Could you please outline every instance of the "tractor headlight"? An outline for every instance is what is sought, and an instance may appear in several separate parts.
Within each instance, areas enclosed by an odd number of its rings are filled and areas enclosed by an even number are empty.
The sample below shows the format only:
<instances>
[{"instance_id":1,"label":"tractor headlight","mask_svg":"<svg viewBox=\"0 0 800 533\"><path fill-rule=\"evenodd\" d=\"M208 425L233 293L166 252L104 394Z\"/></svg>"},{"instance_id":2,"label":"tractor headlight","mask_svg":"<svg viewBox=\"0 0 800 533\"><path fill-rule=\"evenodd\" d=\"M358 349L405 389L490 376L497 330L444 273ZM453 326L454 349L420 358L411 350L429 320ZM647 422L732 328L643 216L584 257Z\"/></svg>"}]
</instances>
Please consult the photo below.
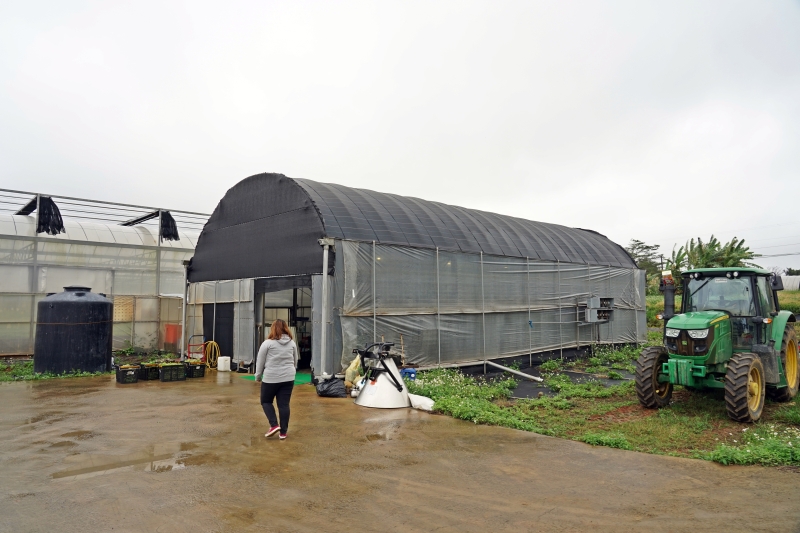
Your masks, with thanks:
<instances>
[{"instance_id":1,"label":"tractor headlight","mask_svg":"<svg viewBox=\"0 0 800 533\"><path fill-rule=\"evenodd\" d=\"M665 335L668 337L678 337L680 332L680 329L666 328Z\"/></svg>"},{"instance_id":2,"label":"tractor headlight","mask_svg":"<svg viewBox=\"0 0 800 533\"><path fill-rule=\"evenodd\" d=\"M688 330L688 332L689 336L693 339L703 339L707 338L709 331L708 329L704 329L702 330Z\"/></svg>"}]
</instances>

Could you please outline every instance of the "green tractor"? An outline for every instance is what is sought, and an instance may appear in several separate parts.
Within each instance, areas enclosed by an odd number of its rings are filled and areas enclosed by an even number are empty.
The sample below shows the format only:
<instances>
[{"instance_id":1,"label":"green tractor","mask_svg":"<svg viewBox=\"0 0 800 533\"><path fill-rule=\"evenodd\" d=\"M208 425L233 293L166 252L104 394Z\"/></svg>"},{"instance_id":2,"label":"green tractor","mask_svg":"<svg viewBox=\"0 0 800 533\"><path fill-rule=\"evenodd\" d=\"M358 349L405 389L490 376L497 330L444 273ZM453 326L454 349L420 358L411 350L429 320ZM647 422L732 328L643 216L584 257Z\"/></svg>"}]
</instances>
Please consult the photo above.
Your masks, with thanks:
<instances>
[{"instance_id":1,"label":"green tractor","mask_svg":"<svg viewBox=\"0 0 800 533\"><path fill-rule=\"evenodd\" d=\"M644 349L637 361L635 382L638 399L646 408L660 408L669 404L674 385L681 385L689 389L724 389L725 404L730 418L742 422L755 422L761 417L766 395L778 402L790 401L796 396L800 382L800 364L796 337L793 323L797 320L792 313L780 310L777 294L783 287L781 278L766 270L751 268L707 268L690 270L682 275L683 291L680 313L675 315L675 281L669 271L663 272L660 288L664 294L665 308L660 318L664 320L664 345Z\"/></svg>"}]
</instances>

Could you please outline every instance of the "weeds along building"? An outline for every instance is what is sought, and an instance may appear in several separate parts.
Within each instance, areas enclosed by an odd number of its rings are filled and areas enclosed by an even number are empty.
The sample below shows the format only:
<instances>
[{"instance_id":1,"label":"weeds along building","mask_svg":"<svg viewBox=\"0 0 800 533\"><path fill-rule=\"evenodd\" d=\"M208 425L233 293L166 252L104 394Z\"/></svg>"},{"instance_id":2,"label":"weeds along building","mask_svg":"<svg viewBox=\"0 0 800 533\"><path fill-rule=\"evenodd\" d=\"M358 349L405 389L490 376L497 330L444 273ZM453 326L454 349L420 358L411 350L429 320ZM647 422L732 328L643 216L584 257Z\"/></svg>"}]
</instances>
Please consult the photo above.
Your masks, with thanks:
<instances>
[{"instance_id":1,"label":"weeds along building","mask_svg":"<svg viewBox=\"0 0 800 533\"><path fill-rule=\"evenodd\" d=\"M137 206L0 189L0 355L28 355L33 353L37 303L49 293L61 292L65 286L75 285L89 287L95 292L105 294L114 301L113 345L115 349L161 350L175 351L179 350L185 278L184 261L191 258L199 232L209 215Z\"/></svg>"},{"instance_id":2,"label":"weeds along building","mask_svg":"<svg viewBox=\"0 0 800 533\"><path fill-rule=\"evenodd\" d=\"M353 359L352 348L383 339L401 345L408 362L424 365L449 365L605 343L632 343L646 340L645 277L624 249L594 231L536 222L418 199L287 177L279 174L261 174L247 178L231 188L217 206L200 235L188 271L187 329L219 342L222 353L244 363L250 362L273 319L284 318L295 328L303 357L318 372L337 373Z\"/></svg>"}]
</instances>

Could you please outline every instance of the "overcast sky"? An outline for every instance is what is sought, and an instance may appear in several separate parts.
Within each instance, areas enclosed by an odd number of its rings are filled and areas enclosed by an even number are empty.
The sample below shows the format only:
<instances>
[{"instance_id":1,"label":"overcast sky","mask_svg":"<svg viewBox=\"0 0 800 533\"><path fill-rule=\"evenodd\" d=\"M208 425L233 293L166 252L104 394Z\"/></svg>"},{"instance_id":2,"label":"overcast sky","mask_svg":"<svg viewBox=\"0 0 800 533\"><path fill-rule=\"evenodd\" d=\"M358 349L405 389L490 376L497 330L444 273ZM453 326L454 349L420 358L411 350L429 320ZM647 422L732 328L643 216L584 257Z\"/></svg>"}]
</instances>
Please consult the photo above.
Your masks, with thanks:
<instances>
[{"instance_id":1,"label":"overcast sky","mask_svg":"<svg viewBox=\"0 0 800 533\"><path fill-rule=\"evenodd\" d=\"M0 187L198 211L211 212L226 190L243 178L264 171L406 195L569 226L591 228L624 245L633 237L662 246L666 253L692 236L744 237L761 254L800 253L800 3L787 1L599 2L406 2L168 2L7 1L0 3ZM761 266L800 266L800 255L760 259Z\"/></svg>"}]
</instances>

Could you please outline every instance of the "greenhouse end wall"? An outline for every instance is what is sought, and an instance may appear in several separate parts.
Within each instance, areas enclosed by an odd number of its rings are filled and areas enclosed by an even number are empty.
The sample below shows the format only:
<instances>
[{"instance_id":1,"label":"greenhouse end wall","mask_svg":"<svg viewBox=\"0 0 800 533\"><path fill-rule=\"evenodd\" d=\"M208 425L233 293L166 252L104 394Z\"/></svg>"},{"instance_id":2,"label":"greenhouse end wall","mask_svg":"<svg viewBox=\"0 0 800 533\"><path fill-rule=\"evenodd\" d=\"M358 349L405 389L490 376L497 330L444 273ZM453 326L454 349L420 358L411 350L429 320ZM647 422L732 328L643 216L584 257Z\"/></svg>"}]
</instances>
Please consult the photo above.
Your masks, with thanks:
<instances>
[{"instance_id":1,"label":"greenhouse end wall","mask_svg":"<svg viewBox=\"0 0 800 533\"><path fill-rule=\"evenodd\" d=\"M335 349L340 351L343 368L351 362L353 347L382 340L402 345L408 362L423 365L448 364L527 354L593 344L633 343L646 341L645 282L644 272L639 269L540 261L519 258L337 240L337 255L343 257L336 270L331 318ZM583 311L590 296L615 298L612 319L607 323L585 324Z\"/></svg>"},{"instance_id":2,"label":"greenhouse end wall","mask_svg":"<svg viewBox=\"0 0 800 533\"><path fill-rule=\"evenodd\" d=\"M34 347L37 305L48 293L61 292L65 286L76 285L90 287L93 292L106 294L114 303L113 349L163 350L177 351L179 347L179 330L181 322L184 275L183 261L192 257L197 235L182 231L180 241L159 243L155 229L143 227L129 227L65 220L66 233L56 236L37 235L34 231L35 220L32 216L2 215L0 219L0 355L28 355L33 353Z\"/></svg>"}]
</instances>

